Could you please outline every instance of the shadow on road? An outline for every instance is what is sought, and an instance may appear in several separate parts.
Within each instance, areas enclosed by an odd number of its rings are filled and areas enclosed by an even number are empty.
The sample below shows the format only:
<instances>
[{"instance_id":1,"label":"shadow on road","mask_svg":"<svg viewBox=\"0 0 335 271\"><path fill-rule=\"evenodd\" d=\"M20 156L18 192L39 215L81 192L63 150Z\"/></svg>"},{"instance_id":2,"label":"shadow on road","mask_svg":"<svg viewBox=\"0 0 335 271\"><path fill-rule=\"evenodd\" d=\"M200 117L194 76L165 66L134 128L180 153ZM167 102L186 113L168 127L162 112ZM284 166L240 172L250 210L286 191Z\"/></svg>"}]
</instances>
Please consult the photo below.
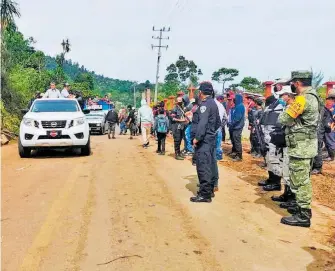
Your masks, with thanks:
<instances>
[{"instance_id":1,"label":"shadow on road","mask_svg":"<svg viewBox=\"0 0 335 271\"><path fill-rule=\"evenodd\" d=\"M32 151L31 159L41 159L60 158L70 158L81 157L80 154L80 150L40 150L36 151ZM91 152L91 156L93 153L94 152Z\"/></svg>"},{"instance_id":2,"label":"shadow on road","mask_svg":"<svg viewBox=\"0 0 335 271\"><path fill-rule=\"evenodd\" d=\"M189 181L189 182L185 187L195 195L197 195L198 188L197 186L198 182L198 178L197 175L189 175L191 176L186 176L182 178L185 179Z\"/></svg>"},{"instance_id":3,"label":"shadow on road","mask_svg":"<svg viewBox=\"0 0 335 271\"><path fill-rule=\"evenodd\" d=\"M255 189L254 190L259 197L258 199L253 202L257 204L262 204L276 213L282 216L287 216L288 214L286 210L285 209L281 209L276 203L271 200L270 195L272 195L275 193L271 192L264 192L261 187L259 187L257 183L262 179L261 175L247 175L243 176L239 176L240 179L247 182L255 187ZM266 178L262 178L264 179L266 179Z\"/></svg>"}]
</instances>

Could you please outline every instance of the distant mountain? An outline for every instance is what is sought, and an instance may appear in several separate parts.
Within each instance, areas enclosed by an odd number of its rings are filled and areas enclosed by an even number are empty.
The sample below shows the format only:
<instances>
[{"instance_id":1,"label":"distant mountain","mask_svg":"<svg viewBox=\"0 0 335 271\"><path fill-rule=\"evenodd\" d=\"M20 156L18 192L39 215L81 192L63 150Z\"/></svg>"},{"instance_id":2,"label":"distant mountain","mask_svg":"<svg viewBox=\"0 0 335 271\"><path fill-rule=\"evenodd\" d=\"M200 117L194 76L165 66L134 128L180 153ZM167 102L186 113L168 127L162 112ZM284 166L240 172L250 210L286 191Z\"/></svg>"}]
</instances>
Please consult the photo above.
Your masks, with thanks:
<instances>
[{"instance_id":1,"label":"distant mountain","mask_svg":"<svg viewBox=\"0 0 335 271\"><path fill-rule=\"evenodd\" d=\"M112 90L116 91L123 92L129 91L132 87L134 83L133 81L115 79L96 74L94 71L90 71L85 67L76 62L72 62L72 60L65 60L64 67L64 71L71 81L74 81L77 76L82 73L88 73L93 76L94 80L95 89L103 94L108 92ZM50 70L54 70L57 66L55 57L46 56L46 68Z\"/></svg>"}]
</instances>

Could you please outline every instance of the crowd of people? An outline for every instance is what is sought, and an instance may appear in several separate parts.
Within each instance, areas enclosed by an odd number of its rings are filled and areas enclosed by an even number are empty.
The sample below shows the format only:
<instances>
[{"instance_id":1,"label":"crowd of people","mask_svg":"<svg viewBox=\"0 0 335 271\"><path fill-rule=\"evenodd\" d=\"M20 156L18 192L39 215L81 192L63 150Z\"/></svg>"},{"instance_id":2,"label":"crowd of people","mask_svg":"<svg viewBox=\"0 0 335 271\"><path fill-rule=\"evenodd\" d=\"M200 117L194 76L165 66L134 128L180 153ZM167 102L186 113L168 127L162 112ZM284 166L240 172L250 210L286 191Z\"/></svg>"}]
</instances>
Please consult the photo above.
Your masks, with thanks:
<instances>
[{"instance_id":1,"label":"crowd of people","mask_svg":"<svg viewBox=\"0 0 335 271\"><path fill-rule=\"evenodd\" d=\"M152 110L144 99L141 103L141 108L137 111L129 106L127 111L131 113L127 116L120 112L118 120L124 122L131 132L131 138L138 133L142 133L143 147L147 148L150 143L150 133L157 139L157 154L165 155L165 142L168 134L173 133L175 160L183 160L188 155L192 156L192 163L196 166L199 182L199 190L197 196L191 198L191 202L211 202L218 188L219 179L217 161L222 159L222 141L226 140L227 130L231 141L232 149L228 156L235 162L243 162L242 141L242 134L246 124L250 134L251 154L256 158L263 158L268 172L268 179L258 182L264 191L281 191L284 185L283 195L271 197L273 201L278 202L280 207L286 209L292 216L281 218L281 223L293 226L309 227L311 222L311 201L312 197L311 174L321 174L323 160L334 161L335 145L335 90L330 90L324 105L312 86L312 74L307 71L297 71L292 73L290 80L277 80L273 85L273 94L265 99L258 95L248 95L245 102L243 95L230 91L224 96L215 96L213 87L210 82L202 82L199 87L199 96L191 99L185 95L177 97L175 107L171 110L164 110L164 103L158 103ZM322 151L325 146L329 155L326 159L322 159ZM183 141L184 150L180 150Z\"/></svg>"},{"instance_id":2,"label":"crowd of people","mask_svg":"<svg viewBox=\"0 0 335 271\"><path fill-rule=\"evenodd\" d=\"M122 107L118 113L114 107L108 113L105 121L109 123L109 138L115 139L116 125L120 125L120 135L126 135L129 129L130 140L137 135L142 135L143 148L148 148L151 138L157 139L157 148L156 152L160 155L165 155L166 149L165 145L167 136L172 133L174 144L174 156L176 160L184 160L186 156L192 156L192 164L196 166L199 183L198 195L189 199L193 202L211 202L218 189L219 175L217 161L223 159L222 142L226 140L227 130L231 143L232 149L227 155L235 162L243 162L242 135L246 125L250 133L251 155L256 158L264 158L265 165L268 172L268 179L259 181L258 185L265 191L281 191L284 184L283 194L271 197L273 201L278 202L280 207L286 209L292 216L282 218L281 223L293 226L310 227L312 214L311 209L312 191L311 174L322 174L323 161L334 162L335 150L335 89L330 91L324 105L312 86L312 74L307 71L296 71L291 74L291 80L278 79L273 85L273 94L265 99L259 95L236 93L230 90L223 96L216 97L212 84L208 82L202 82L199 87L199 95L191 99L186 95L178 95L173 110L167 110L163 101L151 108L145 99L141 100L141 106L137 111L133 106ZM70 90L70 84L64 84L64 88L61 92L54 88L56 84L52 83L42 98L69 98L74 97ZM97 98L88 100L88 104L93 105L101 100ZM323 150L325 146L328 156L323 159ZM106 95L105 102L110 102Z\"/></svg>"},{"instance_id":3,"label":"crowd of people","mask_svg":"<svg viewBox=\"0 0 335 271\"><path fill-rule=\"evenodd\" d=\"M55 81L50 83L50 87L45 93L39 92L39 91L35 93L35 95L30 101L28 105L29 109L33 103L36 99L45 99L49 98L51 99L66 98L77 99L80 106L83 110L87 105L88 107L92 106L97 105L101 102L107 103L108 104L112 104L112 102L108 96L109 95L105 95L103 99L98 96L94 97L88 97L88 99L84 99L81 92L79 91L75 91L71 90L71 86L68 82L63 84L63 88L61 91L57 89Z\"/></svg>"}]
</instances>

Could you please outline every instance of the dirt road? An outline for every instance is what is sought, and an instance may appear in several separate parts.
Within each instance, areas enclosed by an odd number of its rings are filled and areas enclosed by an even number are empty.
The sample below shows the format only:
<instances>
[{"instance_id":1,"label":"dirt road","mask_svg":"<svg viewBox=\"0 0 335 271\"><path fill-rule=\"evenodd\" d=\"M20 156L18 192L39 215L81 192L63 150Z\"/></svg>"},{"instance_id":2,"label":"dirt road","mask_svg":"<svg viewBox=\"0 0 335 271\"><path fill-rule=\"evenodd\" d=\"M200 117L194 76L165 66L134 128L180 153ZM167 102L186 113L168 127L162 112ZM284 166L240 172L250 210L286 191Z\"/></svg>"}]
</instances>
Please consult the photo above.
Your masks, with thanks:
<instances>
[{"instance_id":1,"label":"dirt road","mask_svg":"<svg viewBox=\"0 0 335 271\"><path fill-rule=\"evenodd\" d=\"M142 149L138 140L131 141L124 137L110 141L104 136L93 137L93 156L81 157L60 153L40 154L30 159L19 159L15 145L2 148L2 270L44 270L48 271L73 270L93 271L98 270L155 270L190 270L194 271L239 270L335 270L331 262L332 247L329 242L335 216L334 211L314 203L313 224L310 229L288 227L279 223L281 216L286 214L270 201L271 194L260 194L258 188L246 181L235 171L220 165L220 190L211 204L196 204L189 202L189 197L195 193L197 180L195 170L189 161L176 161L170 156L156 156L154 145L146 150Z\"/></svg>"}]
</instances>

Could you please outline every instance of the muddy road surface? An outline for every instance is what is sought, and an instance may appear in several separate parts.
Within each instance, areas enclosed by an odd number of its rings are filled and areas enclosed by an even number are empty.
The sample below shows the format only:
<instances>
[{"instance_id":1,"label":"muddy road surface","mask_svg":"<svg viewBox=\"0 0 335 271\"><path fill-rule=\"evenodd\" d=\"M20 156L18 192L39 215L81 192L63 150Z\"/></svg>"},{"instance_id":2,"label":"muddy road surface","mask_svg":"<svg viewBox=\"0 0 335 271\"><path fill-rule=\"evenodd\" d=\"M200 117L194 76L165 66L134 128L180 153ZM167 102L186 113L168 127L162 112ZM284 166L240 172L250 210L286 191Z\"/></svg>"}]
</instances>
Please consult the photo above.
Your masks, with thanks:
<instances>
[{"instance_id":1,"label":"muddy road surface","mask_svg":"<svg viewBox=\"0 0 335 271\"><path fill-rule=\"evenodd\" d=\"M70 154L58 152L40 153L27 160L18 158L16 145L2 147L2 271L22 270L71 271L121 270L125 271L174 270L210 271L249 270L335 270L332 260L333 250L331 239L334 232L334 211L314 202L312 228L291 228L280 223L280 218L287 213L270 200L271 193L264 194L236 171L220 165L220 190L211 204L190 203L189 199L197 190L197 179L195 169L189 161L175 161L171 155L171 145L165 157L155 155L155 145L145 150L141 148L139 139L129 140L125 137L120 137L116 140L108 140L106 136L92 137L93 153L90 157L80 157Z\"/></svg>"}]
</instances>

